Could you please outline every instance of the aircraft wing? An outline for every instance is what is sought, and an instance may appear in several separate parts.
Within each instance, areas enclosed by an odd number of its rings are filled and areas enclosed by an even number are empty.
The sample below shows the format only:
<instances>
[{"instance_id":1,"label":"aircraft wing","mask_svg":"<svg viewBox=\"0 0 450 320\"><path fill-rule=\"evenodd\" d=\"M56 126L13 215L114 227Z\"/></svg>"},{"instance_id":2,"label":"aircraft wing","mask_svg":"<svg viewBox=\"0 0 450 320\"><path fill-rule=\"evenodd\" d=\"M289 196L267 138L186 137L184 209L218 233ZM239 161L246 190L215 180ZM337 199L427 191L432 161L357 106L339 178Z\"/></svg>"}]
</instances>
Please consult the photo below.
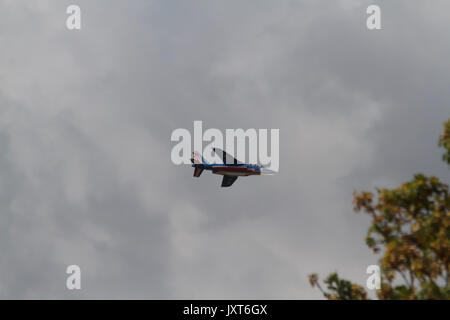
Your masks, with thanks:
<instances>
[{"instance_id":1,"label":"aircraft wing","mask_svg":"<svg viewBox=\"0 0 450 320\"><path fill-rule=\"evenodd\" d=\"M225 175L224 174L222 182L221 187L228 187L230 186L236 181L238 177L237 176L233 176Z\"/></svg>"},{"instance_id":2,"label":"aircraft wing","mask_svg":"<svg viewBox=\"0 0 450 320\"><path fill-rule=\"evenodd\" d=\"M213 148L213 151L222 159L224 164L241 164L243 163L239 161L229 154L222 150L218 148Z\"/></svg>"}]
</instances>

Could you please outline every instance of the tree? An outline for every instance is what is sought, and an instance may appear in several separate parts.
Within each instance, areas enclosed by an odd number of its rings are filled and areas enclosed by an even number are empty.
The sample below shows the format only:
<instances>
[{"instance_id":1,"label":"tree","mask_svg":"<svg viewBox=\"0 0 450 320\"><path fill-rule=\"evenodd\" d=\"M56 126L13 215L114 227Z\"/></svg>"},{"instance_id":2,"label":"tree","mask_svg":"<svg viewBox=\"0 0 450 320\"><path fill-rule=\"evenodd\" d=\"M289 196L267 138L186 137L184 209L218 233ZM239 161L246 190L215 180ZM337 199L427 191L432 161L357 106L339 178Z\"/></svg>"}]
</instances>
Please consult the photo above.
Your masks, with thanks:
<instances>
[{"instance_id":1,"label":"tree","mask_svg":"<svg viewBox=\"0 0 450 320\"><path fill-rule=\"evenodd\" d=\"M353 202L356 213L362 211L370 215L372 219L366 239L366 244L376 254L380 253L381 288L375 292L380 299L450 299L450 203L449 188L436 177L427 177L422 174L416 174L412 181L405 183L394 189L377 189L376 197L373 193L367 191L355 192ZM367 299L367 293L363 287L339 278L338 274L332 273L324 281L329 291L324 291L320 285L317 273L309 276L310 284L320 290L327 299ZM439 145L445 149L443 160L450 165L450 118L444 125L444 130L439 139Z\"/></svg>"},{"instance_id":2,"label":"tree","mask_svg":"<svg viewBox=\"0 0 450 320\"><path fill-rule=\"evenodd\" d=\"M443 147L446 151L446 152L443 156L443 161L447 162L450 166L450 119L445 123L444 124L444 130L440 137L439 144L439 146Z\"/></svg>"}]
</instances>

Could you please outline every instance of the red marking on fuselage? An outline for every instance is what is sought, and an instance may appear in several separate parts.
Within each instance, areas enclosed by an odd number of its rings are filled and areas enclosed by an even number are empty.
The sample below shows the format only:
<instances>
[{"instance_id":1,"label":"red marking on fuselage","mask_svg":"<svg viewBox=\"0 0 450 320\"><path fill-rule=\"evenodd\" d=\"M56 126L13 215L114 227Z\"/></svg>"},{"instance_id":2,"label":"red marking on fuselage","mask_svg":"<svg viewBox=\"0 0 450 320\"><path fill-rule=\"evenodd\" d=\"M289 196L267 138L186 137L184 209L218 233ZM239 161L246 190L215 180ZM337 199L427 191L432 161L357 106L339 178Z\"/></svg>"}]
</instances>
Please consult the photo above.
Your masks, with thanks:
<instances>
[{"instance_id":1,"label":"red marking on fuselage","mask_svg":"<svg viewBox=\"0 0 450 320\"><path fill-rule=\"evenodd\" d=\"M256 175L260 174L259 171L256 170L251 168L243 167L236 167L228 166L225 166L221 167L214 167L213 172L214 173L220 172L239 173L245 173L249 175Z\"/></svg>"}]
</instances>

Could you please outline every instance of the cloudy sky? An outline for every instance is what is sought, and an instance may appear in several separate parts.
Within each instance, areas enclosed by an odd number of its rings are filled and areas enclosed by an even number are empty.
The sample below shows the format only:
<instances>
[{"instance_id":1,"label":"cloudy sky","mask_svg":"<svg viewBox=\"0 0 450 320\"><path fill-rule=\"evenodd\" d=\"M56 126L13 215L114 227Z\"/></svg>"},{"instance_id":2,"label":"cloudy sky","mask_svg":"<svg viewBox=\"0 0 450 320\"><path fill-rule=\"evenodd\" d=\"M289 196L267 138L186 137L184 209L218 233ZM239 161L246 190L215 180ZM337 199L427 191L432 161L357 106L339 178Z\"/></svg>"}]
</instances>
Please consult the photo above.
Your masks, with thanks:
<instances>
[{"instance_id":1,"label":"cloudy sky","mask_svg":"<svg viewBox=\"0 0 450 320\"><path fill-rule=\"evenodd\" d=\"M333 271L364 285L367 266L378 260L363 243L369 222L368 217L352 212L352 191L396 186L418 172L440 176L445 182L450 180L436 143L443 123L450 115L450 29L450 5L449 1L281 0L228 1L74 0L0 0L0 298L282 298L293 299L322 298L319 292L308 285L307 276L314 271L324 276ZM190 166L175 166L170 159L172 131L177 128L193 129L193 120L202 120L204 128L280 128L280 172L275 176L241 178L230 188L220 189L220 177L207 173L194 180ZM366 28L366 6L379 3L382 11L382 30L370 31ZM81 7L82 31L69 31L66 27L66 6L76 3ZM77 263L82 269L82 290L66 290L66 266Z\"/></svg>"}]
</instances>

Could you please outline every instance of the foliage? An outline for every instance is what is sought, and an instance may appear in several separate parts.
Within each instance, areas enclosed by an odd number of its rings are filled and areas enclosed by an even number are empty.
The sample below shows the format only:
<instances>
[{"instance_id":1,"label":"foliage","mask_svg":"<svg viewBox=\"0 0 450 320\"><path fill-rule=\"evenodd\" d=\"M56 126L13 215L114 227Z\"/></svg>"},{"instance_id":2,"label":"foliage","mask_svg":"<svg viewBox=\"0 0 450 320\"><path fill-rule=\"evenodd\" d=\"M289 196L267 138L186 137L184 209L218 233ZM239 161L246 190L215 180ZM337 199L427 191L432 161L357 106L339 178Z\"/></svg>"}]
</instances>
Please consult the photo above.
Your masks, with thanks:
<instances>
[{"instance_id":1,"label":"foliage","mask_svg":"<svg viewBox=\"0 0 450 320\"><path fill-rule=\"evenodd\" d=\"M444 147L442 148L446 149L446 153L443 156L443 160L449 164L450 166L450 118L448 121L444 123L444 130L440 137L439 144L439 146Z\"/></svg>"},{"instance_id":2,"label":"foliage","mask_svg":"<svg viewBox=\"0 0 450 320\"><path fill-rule=\"evenodd\" d=\"M352 300L367 300L367 294L361 286L353 284L349 281L340 279L337 273L331 273L324 281L329 291L331 292L325 292L320 285L318 281L318 277L315 273L309 276L309 282L314 288L316 285L326 298L332 300L339 300L343 297L347 297Z\"/></svg>"},{"instance_id":3,"label":"foliage","mask_svg":"<svg viewBox=\"0 0 450 320\"><path fill-rule=\"evenodd\" d=\"M381 258L379 262L381 270L381 288L376 292L379 299L450 299L450 198L447 184L441 183L437 177L427 177L421 174L416 174L413 180L393 189L377 189L376 197L372 192L355 192L353 203L355 212L363 211L371 216L372 220L366 239L366 244L375 253L381 253ZM340 279L337 274L333 272L324 282L330 291L326 292L319 286L317 274L310 275L310 282L313 287L317 286L327 299L367 299L367 292L360 286L353 284L349 281ZM450 164L450 120L444 124L444 131L440 138L439 145L447 149L443 159Z\"/></svg>"}]
</instances>

